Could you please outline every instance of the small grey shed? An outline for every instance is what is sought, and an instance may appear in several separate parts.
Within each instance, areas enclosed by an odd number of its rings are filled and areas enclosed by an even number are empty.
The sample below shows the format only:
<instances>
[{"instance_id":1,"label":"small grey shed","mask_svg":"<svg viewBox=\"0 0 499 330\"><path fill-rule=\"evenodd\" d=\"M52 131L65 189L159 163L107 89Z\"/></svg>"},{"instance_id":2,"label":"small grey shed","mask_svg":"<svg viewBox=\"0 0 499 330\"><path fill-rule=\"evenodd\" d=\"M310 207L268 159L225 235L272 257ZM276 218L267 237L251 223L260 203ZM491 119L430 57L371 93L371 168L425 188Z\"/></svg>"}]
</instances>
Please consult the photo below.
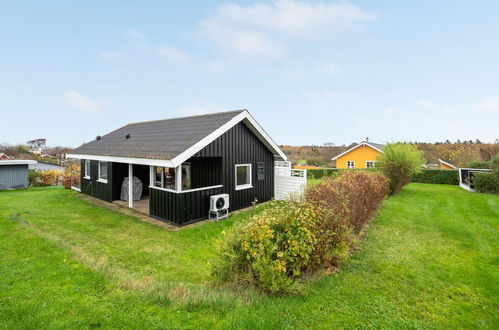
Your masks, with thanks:
<instances>
[{"instance_id":1,"label":"small grey shed","mask_svg":"<svg viewBox=\"0 0 499 330\"><path fill-rule=\"evenodd\" d=\"M34 164L37 162L33 160L4 160L0 162L0 190L27 188L28 186L28 168L30 164Z\"/></svg>"}]
</instances>

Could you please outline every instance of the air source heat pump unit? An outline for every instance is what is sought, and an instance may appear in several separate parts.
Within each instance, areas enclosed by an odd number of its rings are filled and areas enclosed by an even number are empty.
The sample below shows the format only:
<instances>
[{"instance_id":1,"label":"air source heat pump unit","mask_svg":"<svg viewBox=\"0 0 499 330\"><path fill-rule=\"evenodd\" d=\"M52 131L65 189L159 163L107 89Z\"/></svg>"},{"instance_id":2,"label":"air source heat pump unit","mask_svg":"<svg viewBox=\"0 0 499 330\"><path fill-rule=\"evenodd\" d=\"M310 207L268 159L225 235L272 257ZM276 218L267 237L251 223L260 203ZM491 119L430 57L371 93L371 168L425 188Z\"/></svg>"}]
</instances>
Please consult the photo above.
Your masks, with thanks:
<instances>
[{"instance_id":1,"label":"air source heat pump unit","mask_svg":"<svg viewBox=\"0 0 499 330\"><path fill-rule=\"evenodd\" d=\"M209 218L210 220L212 215L216 215L216 220L218 221L219 219L226 218L228 217L229 201L229 195L227 194L218 194L220 195L216 195L210 196L210 203Z\"/></svg>"}]
</instances>

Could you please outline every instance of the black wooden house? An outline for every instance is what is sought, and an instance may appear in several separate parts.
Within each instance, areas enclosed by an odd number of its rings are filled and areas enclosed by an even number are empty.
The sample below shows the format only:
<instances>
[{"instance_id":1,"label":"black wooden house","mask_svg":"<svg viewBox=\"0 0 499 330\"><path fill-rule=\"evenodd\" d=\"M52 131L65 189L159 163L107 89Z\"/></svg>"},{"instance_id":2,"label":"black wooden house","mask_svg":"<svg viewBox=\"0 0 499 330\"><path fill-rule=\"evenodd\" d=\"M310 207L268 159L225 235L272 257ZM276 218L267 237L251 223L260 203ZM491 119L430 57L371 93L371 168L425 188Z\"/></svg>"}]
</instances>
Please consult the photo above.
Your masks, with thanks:
<instances>
[{"instance_id":1,"label":"black wooden house","mask_svg":"<svg viewBox=\"0 0 499 330\"><path fill-rule=\"evenodd\" d=\"M148 205L148 213L154 217L178 225L183 225L208 218L210 196L225 193L229 194L231 211L250 206L256 200L260 203L274 198L274 160L286 160L285 154L246 110L235 111L129 124L81 146L70 153L67 157L81 159L81 192L109 202L119 200L124 177L136 177L141 180L143 187L140 203ZM128 207L134 207L134 202L129 198Z\"/></svg>"}]
</instances>

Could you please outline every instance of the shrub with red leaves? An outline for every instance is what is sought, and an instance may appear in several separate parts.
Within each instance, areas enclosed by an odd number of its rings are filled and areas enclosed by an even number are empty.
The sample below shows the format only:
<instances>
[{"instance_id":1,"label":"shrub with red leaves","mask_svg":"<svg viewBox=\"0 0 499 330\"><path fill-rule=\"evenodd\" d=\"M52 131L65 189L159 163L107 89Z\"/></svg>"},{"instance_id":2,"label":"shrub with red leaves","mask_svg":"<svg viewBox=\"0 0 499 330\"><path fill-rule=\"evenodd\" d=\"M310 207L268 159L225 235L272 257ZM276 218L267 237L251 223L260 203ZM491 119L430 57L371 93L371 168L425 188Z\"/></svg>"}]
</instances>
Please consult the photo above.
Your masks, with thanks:
<instances>
[{"instance_id":1,"label":"shrub with red leaves","mask_svg":"<svg viewBox=\"0 0 499 330\"><path fill-rule=\"evenodd\" d=\"M375 214L388 192L388 180L381 173L349 171L334 179L327 178L307 189L305 196L305 200L315 206L318 216L314 231L318 238L309 268L322 268L325 264L336 265L348 257L350 249L355 237Z\"/></svg>"}]
</instances>

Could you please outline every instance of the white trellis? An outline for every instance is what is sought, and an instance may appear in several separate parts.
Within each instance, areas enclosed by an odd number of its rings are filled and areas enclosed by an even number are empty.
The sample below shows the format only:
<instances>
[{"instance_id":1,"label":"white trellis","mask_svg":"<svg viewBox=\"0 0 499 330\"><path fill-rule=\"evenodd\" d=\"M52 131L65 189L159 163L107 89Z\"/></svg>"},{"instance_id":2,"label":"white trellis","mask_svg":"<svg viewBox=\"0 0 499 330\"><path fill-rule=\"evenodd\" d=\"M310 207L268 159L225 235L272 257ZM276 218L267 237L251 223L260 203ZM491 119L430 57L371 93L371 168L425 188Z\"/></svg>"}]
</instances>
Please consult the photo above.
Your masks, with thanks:
<instances>
[{"instance_id":1,"label":"white trellis","mask_svg":"<svg viewBox=\"0 0 499 330\"><path fill-rule=\"evenodd\" d=\"M294 194L302 194L306 187L307 181L307 171L302 169L291 169L291 163L286 161L275 161L275 200L284 200Z\"/></svg>"}]
</instances>

